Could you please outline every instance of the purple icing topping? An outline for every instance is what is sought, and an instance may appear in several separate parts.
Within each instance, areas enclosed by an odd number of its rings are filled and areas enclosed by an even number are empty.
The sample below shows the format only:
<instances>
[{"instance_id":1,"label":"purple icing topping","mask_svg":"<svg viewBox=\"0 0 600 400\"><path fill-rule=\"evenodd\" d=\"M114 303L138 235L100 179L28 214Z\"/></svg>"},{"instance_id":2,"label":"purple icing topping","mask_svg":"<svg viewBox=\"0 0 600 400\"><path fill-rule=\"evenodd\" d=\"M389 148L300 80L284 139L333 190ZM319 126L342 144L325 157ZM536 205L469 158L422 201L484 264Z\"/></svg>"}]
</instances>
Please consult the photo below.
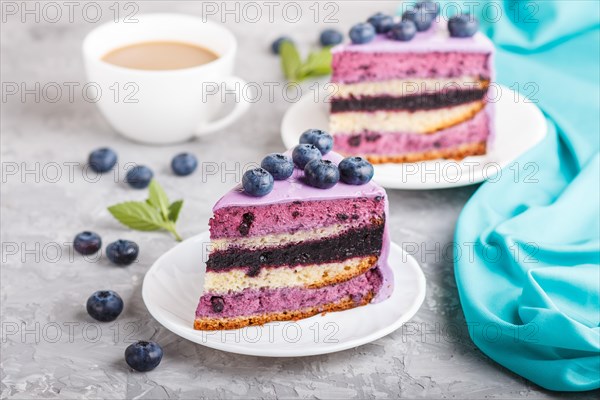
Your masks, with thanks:
<instances>
[{"instance_id":1,"label":"purple icing topping","mask_svg":"<svg viewBox=\"0 0 600 400\"><path fill-rule=\"evenodd\" d=\"M484 35L480 31L470 38L455 38L451 37L447 29L446 24L438 23L432 26L429 30L417 33L415 37L410 41L405 42L392 40L383 35L377 35L375 39L369 43L360 45L350 44L341 44L332 48L332 53L336 53L345 51L358 52L416 52L425 53L439 51L451 52L486 53L492 52L494 48L492 42Z\"/></svg>"},{"instance_id":2,"label":"purple icing topping","mask_svg":"<svg viewBox=\"0 0 600 400\"><path fill-rule=\"evenodd\" d=\"M292 176L285 180L274 182L274 187L272 192L262 197L252 198L243 193L241 185L238 185L222 197L213 207L213 211L226 207L239 206L243 207L248 206L257 206L296 201L317 200L332 200L357 197L374 197L378 195L385 196L385 190L381 187L373 182L358 186L354 185L348 185L340 182L332 188L325 190L309 186L302 181L304 172L296 167ZM323 159L332 161L337 165L344 157L332 151L322 157ZM291 150L284 154L291 155Z\"/></svg>"}]
</instances>

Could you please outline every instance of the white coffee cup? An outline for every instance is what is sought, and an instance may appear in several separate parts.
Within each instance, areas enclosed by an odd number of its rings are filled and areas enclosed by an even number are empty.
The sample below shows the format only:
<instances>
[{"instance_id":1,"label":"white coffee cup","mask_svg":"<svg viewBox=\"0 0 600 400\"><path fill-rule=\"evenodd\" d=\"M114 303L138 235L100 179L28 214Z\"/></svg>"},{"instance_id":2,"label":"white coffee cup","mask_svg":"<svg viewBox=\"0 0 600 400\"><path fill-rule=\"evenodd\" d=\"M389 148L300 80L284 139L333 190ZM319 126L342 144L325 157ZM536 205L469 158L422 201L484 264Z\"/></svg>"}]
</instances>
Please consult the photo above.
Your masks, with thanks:
<instances>
[{"instance_id":1,"label":"white coffee cup","mask_svg":"<svg viewBox=\"0 0 600 400\"><path fill-rule=\"evenodd\" d=\"M238 91L247 83L241 79L232 75L237 47L237 43L233 34L221 25L192 16L160 13L136 15L137 22L113 21L98 27L88 34L83 43L83 54L89 82L101 90L97 103L103 115L118 132L135 141L154 144L163 144L180 142L221 129L235 121L248 109L249 103L241 96L236 96L236 103L230 113L220 119L215 119L223 104L222 95L206 95L209 87L212 93L218 88L224 88L228 91ZM213 51L219 56L216 60L196 67L172 70L143 70L120 67L101 60L109 51L128 45L150 41L177 41L200 46Z\"/></svg>"}]
</instances>

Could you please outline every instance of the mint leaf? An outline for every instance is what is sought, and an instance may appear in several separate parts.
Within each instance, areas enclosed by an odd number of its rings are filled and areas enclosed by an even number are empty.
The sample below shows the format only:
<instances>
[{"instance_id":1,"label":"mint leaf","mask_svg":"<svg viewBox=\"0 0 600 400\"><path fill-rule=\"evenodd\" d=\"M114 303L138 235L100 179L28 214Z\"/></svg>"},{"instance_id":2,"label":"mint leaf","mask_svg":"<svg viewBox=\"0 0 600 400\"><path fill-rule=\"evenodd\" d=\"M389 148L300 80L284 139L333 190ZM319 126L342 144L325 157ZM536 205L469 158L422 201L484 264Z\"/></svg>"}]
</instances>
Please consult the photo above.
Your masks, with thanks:
<instances>
[{"instance_id":1,"label":"mint leaf","mask_svg":"<svg viewBox=\"0 0 600 400\"><path fill-rule=\"evenodd\" d=\"M330 48L326 47L319 51L310 53L305 63L301 66L297 72L297 76L300 80L312 77L327 75L331 73L332 56Z\"/></svg>"},{"instance_id":2,"label":"mint leaf","mask_svg":"<svg viewBox=\"0 0 600 400\"><path fill-rule=\"evenodd\" d=\"M174 202L169 206L169 211L168 218L171 222L175 223L177 220L181 209L183 204L183 200L178 200Z\"/></svg>"},{"instance_id":3,"label":"mint leaf","mask_svg":"<svg viewBox=\"0 0 600 400\"><path fill-rule=\"evenodd\" d=\"M288 81L294 81L299 82L305 79L327 75L331 73L332 56L330 47L326 47L319 50L311 52L304 63L303 63L296 47L292 42L283 42L280 47L280 51L281 63L284 74Z\"/></svg>"},{"instance_id":4,"label":"mint leaf","mask_svg":"<svg viewBox=\"0 0 600 400\"><path fill-rule=\"evenodd\" d=\"M135 202L126 202L114 205L109 207L108 210L119 222L128 227L136 230L145 231L152 231L165 228L164 222L158 210L152 207L145 202Z\"/></svg>"},{"instance_id":5,"label":"mint leaf","mask_svg":"<svg viewBox=\"0 0 600 400\"><path fill-rule=\"evenodd\" d=\"M296 80L298 70L302 64L301 58L295 45L288 41L283 41L280 46L280 55L282 68L285 76L288 80L292 81Z\"/></svg>"},{"instance_id":6,"label":"mint leaf","mask_svg":"<svg viewBox=\"0 0 600 400\"><path fill-rule=\"evenodd\" d=\"M167 196L164 190L158 182L154 179L152 179L149 186L149 195L148 202L155 208L159 210L162 216L163 220L167 220L169 215L169 201Z\"/></svg>"},{"instance_id":7,"label":"mint leaf","mask_svg":"<svg viewBox=\"0 0 600 400\"><path fill-rule=\"evenodd\" d=\"M182 240L176 229L175 224L181 210L183 204L183 200L178 200L170 204L167 195L164 190L157 181L151 180L149 187L149 198L144 201L133 201L118 204L108 207L108 211L120 222L124 225L132 229L143 231L151 231L163 229L171 233L178 242Z\"/></svg>"}]
</instances>

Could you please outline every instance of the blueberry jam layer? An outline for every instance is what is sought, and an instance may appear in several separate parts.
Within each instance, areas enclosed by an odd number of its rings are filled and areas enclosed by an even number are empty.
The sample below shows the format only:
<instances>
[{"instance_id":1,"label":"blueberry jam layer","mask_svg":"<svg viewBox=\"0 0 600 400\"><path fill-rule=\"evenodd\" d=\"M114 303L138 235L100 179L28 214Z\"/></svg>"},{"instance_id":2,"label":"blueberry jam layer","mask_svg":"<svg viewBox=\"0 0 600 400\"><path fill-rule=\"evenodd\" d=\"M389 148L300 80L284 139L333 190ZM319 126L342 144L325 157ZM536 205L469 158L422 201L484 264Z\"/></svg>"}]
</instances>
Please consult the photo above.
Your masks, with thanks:
<instances>
[{"instance_id":1,"label":"blueberry jam layer","mask_svg":"<svg viewBox=\"0 0 600 400\"><path fill-rule=\"evenodd\" d=\"M383 217L385 210L385 202L382 196L360 197L331 200L299 201L271 204L267 206L238 206L222 208L215 211L214 216L210 221L211 239L247 237L281 233L291 233L304 230L309 230L341 223L351 226L357 226L369 224L372 218Z\"/></svg>"},{"instance_id":2,"label":"blueberry jam layer","mask_svg":"<svg viewBox=\"0 0 600 400\"><path fill-rule=\"evenodd\" d=\"M373 255L379 257L383 245L384 219L373 220L374 223L366 227L350 229L337 236L317 241L306 241L298 243L291 243L283 246L252 250L245 249L231 248L224 251L215 251L211 253L207 262L207 271L225 271L236 268L246 268L249 276L257 275L261 267L286 266L291 266L341 261L349 258Z\"/></svg>"},{"instance_id":3,"label":"blueberry jam layer","mask_svg":"<svg viewBox=\"0 0 600 400\"><path fill-rule=\"evenodd\" d=\"M442 92L427 93L397 97L385 95L377 96L362 96L358 98L345 98L347 99L333 98L331 101L331 113L358 111L399 110L415 111L420 110L429 110L442 108L464 104L483 99L487 92L487 88L484 89L450 90Z\"/></svg>"},{"instance_id":4,"label":"blueberry jam layer","mask_svg":"<svg viewBox=\"0 0 600 400\"><path fill-rule=\"evenodd\" d=\"M383 278L377 267L357 277L342 283L315 289L310 289L299 287L289 287L274 289L246 289L241 292L215 295L210 293L204 294L200 299L196 312L196 318L229 318L303 309L336 302L349 297L359 305L362 299L367 296L376 294L381 289Z\"/></svg>"}]
</instances>

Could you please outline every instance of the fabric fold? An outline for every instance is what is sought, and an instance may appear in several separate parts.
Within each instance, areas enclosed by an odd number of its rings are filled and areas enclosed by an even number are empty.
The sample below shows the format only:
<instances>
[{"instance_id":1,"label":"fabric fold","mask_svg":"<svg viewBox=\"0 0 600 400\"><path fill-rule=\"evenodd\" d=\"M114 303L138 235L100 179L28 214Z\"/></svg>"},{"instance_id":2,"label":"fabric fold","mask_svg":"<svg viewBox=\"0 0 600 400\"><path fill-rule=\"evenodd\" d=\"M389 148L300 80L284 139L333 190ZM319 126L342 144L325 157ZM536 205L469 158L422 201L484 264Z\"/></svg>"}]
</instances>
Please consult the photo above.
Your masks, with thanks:
<instances>
[{"instance_id":1,"label":"fabric fold","mask_svg":"<svg viewBox=\"0 0 600 400\"><path fill-rule=\"evenodd\" d=\"M547 117L548 135L540 144L505 169L499 181L483 184L466 205L458 220L455 239L465 255L472 248L472 257L459 257L455 264L455 276L463 310L474 342L484 353L505 367L547 389L565 391L580 391L600 388L600 79L600 28L598 2L530 2L493 2L508 16L512 6L521 9L531 3L537 8L536 21L528 23L512 18L502 18L498 23L491 23L482 18L482 29L491 36L497 47L496 62L499 83L516 88L536 102ZM537 90L527 90L526 83Z\"/></svg>"}]
</instances>

